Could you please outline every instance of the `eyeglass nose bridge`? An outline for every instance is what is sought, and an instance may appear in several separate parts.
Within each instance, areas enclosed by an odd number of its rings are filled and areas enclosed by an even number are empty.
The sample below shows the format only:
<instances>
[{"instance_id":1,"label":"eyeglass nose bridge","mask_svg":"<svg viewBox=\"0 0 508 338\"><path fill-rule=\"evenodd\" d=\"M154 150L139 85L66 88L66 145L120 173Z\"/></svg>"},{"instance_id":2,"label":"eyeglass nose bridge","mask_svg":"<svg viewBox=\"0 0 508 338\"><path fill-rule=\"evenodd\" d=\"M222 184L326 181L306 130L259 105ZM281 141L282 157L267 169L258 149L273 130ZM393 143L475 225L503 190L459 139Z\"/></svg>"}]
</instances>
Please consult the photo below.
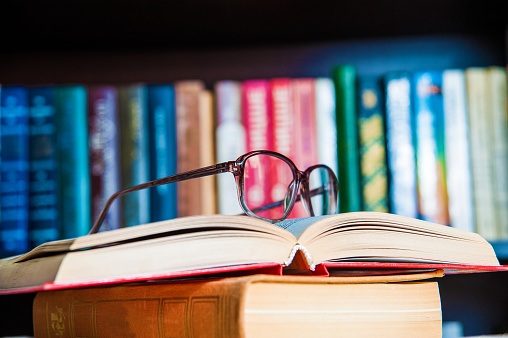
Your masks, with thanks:
<instances>
[{"instance_id":1,"label":"eyeglass nose bridge","mask_svg":"<svg viewBox=\"0 0 508 338\"><path fill-rule=\"evenodd\" d=\"M300 194L300 199L304 208L306 212L309 216L314 216L314 211L312 207L312 203L311 203L309 187L310 187L309 182L308 176L306 172L298 171L298 175L299 187L297 191L296 190L296 195Z\"/></svg>"}]
</instances>

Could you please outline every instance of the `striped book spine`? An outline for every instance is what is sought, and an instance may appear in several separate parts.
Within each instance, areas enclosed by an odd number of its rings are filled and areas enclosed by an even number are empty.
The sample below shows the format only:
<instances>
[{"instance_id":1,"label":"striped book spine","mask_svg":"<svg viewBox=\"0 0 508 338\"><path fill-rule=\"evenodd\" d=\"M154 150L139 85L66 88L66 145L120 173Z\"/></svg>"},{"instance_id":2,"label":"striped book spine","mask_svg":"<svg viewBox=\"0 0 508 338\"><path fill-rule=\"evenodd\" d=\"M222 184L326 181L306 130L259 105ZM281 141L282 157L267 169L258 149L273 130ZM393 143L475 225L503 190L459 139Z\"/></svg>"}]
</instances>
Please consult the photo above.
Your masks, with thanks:
<instances>
[{"instance_id":1,"label":"striped book spine","mask_svg":"<svg viewBox=\"0 0 508 338\"><path fill-rule=\"evenodd\" d=\"M25 87L17 86L4 86L1 91L1 118L0 122L1 152L1 174L0 191L1 201L0 256L10 256L27 252L29 247L28 235L29 191L29 124L28 101L28 92Z\"/></svg>"},{"instance_id":2,"label":"striped book spine","mask_svg":"<svg viewBox=\"0 0 508 338\"><path fill-rule=\"evenodd\" d=\"M60 239L60 218L58 214L58 189L59 183L58 176L56 130L55 101L55 91L53 86L46 87L34 87L29 89L29 127L30 143L29 160L30 164L29 197L29 236L31 247L35 247L43 243Z\"/></svg>"}]
</instances>

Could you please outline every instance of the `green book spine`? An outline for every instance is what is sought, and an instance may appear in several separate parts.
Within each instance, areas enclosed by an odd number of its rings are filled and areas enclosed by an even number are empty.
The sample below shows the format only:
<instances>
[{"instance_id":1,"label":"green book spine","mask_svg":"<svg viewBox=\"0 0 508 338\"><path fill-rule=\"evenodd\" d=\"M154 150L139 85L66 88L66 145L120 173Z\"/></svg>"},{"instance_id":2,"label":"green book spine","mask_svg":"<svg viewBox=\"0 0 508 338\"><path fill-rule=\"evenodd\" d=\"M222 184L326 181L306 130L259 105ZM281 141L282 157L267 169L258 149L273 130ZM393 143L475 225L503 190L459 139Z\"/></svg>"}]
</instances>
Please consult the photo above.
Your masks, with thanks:
<instances>
[{"instance_id":1,"label":"green book spine","mask_svg":"<svg viewBox=\"0 0 508 338\"><path fill-rule=\"evenodd\" d=\"M332 75L335 84L336 100L337 145L338 161L338 179L340 183L339 190L339 211L344 212L361 211L360 168L359 157L358 126L356 99L356 69L350 65L341 65L334 68Z\"/></svg>"}]
</instances>

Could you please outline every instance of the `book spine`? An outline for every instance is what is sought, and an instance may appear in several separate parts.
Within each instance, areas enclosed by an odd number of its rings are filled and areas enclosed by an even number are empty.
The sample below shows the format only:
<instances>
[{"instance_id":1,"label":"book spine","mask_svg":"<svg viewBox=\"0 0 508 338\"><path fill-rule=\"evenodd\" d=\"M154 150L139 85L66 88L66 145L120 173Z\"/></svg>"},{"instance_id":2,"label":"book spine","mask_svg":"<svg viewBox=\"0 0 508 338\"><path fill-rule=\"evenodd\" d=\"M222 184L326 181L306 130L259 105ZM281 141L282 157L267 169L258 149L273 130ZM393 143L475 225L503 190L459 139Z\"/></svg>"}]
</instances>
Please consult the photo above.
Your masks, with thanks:
<instances>
[{"instance_id":1,"label":"book spine","mask_svg":"<svg viewBox=\"0 0 508 338\"><path fill-rule=\"evenodd\" d=\"M316 127L315 96L315 79L309 78L292 79L293 99L293 135L294 151L292 159L298 168L302 171L318 163L318 159ZM295 218L299 218L308 216L301 202L296 204L290 217Z\"/></svg>"},{"instance_id":2,"label":"book spine","mask_svg":"<svg viewBox=\"0 0 508 338\"><path fill-rule=\"evenodd\" d=\"M55 87L49 86L47 87L34 87L29 89L29 206L29 234L30 246L34 247L47 242L60 239L60 228L58 210L58 176L56 132L55 97Z\"/></svg>"},{"instance_id":3,"label":"book spine","mask_svg":"<svg viewBox=\"0 0 508 338\"><path fill-rule=\"evenodd\" d=\"M383 95L380 81L376 78L366 77L359 78L358 89L359 94L358 113L360 148L361 183L363 202L363 210L368 211L388 212L388 190L386 152L386 147L384 125L384 114L382 100Z\"/></svg>"},{"instance_id":4,"label":"book spine","mask_svg":"<svg viewBox=\"0 0 508 338\"><path fill-rule=\"evenodd\" d=\"M273 138L271 106L271 97L270 84L268 80L250 80L242 82L242 98L243 118L246 130L246 151L263 150L273 150ZM251 209L268 204L272 202L271 193L271 189L272 185L271 178L262 180L258 177L249 180L244 189L246 193L244 196L247 204ZM260 163L261 167L267 163Z\"/></svg>"},{"instance_id":5,"label":"book spine","mask_svg":"<svg viewBox=\"0 0 508 338\"><path fill-rule=\"evenodd\" d=\"M211 280L207 281L128 286L117 286L106 288L77 289L41 292L35 297L33 310L34 334L38 337L126 337L130 336L143 337L196 337L200 336L229 337L243 337L241 322L243 318L242 309L245 289L244 284L230 279L225 279L218 282Z\"/></svg>"},{"instance_id":6,"label":"book spine","mask_svg":"<svg viewBox=\"0 0 508 338\"><path fill-rule=\"evenodd\" d=\"M118 128L119 124L118 119L118 109L117 104L118 94L116 88L112 86L94 86L89 88L88 105L89 141L91 196L92 219L96 220L106 201L111 195L120 190L120 151L119 146L120 138ZM116 200L111 206L101 228L101 231L111 230L121 227L120 210L120 201Z\"/></svg>"},{"instance_id":7,"label":"book spine","mask_svg":"<svg viewBox=\"0 0 508 338\"><path fill-rule=\"evenodd\" d=\"M419 215L424 220L449 226L448 203L446 184L446 176L444 142L444 123L442 81L442 72L435 72L423 72L415 73L413 78L414 84L413 90L414 100L416 143L417 183Z\"/></svg>"},{"instance_id":8,"label":"book spine","mask_svg":"<svg viewBox=\"0 0 508 338\"><path fill-rule=\"evenodd\" d=\"M88 132L87 99L87 87L76 85L55 87L55 102L57 125L57 142L59 177L59 214L62 238L73 238L86 235L92 226L91 215L91 199Z\"/></svg>"},{"instance_id":9,"label":"book spine","mask_svg":"<svg viewBox=\"0 0 508 338\"><path fill-rule=\"evenodd\" d=\"M338 173L337 146L336 108L334 86L333 81L328 78L317 78L315 85L316 123L317 137L318 162L326 165L331 168L335 175Z\"/></svg>"},{"instance_id":10,"label":"book spine","mask_svg":"<svg viewBox=\"0 0 508 338\"><path fill-rule=\"evenodd\" d=\"M176 102L177 149L177 171L180 173L200 168L200 160L201 156L200 143L199 98L200 94L204 89L204 84L200 81L191 81L180 81L175 84ZM200 215L202 212L199 196L202 193L200 180L194 179L177 183L178 209L178 217L196 215Z\"/></svg>"},{"instance_id":11,"label":"book spine","mask_svg":"<svg viewBox=\"0 0 508 338\"><path fill-rule=\"evenodd\" d=\"M339 212L351 212L361 210L360 174L359 153L357 108L356 105L356 69L350 65L341 65L334 68L332 72L332 76L335 85L336 101L336 111L338 166L338 179L340 183L339 196Z\"/></svg>"},{"instance_id":12,"label":"book spine","mask_svg":"<svg viewBox=\"0 0 508 338\"><path fill-rule=\"evenodd\" d=\"M152 180L177 174L176 156L177 151L176 128L176 111L174 86L168 84L148 85L148 106L150 131L149 134L150 152L151 156L150 161L150 179ZM176 184L168 184L156 187L150 189L150 198L151 222L177 218L177 205Z\"/></svg>"},{"instance_id":13,"label":"book spine","mask_svg":"<svg viewBox=\"0 0 508 338\"><path fill-rule=\"evenodd\" d=\"M150 181L149 171L150 159L149 154L147 93L145 85L139 84L118 87L118 102L119 118L121 173L121 187L123 189ZM121 210L121 222L122 226L131 226L148 223L150 222L150 191L146 189L123 195Z\"/></svg>"},{"instance_id":14,"label":"book spine","mask_svg":"<svg viewBox=\"0 0 508 338\"><path fill-rule=\"evenodd\" d=\"M216 102L216 119L217 123L216 134L216 148L217 162L220 163L233 160L246 152L246 133L242 118L241 91L241 83L233 81L222 81L215 84ZM238 200L238 194L234 178L229 175L217 175L218 211L221 214L234 215L243 213Z\"/></svg>"},{"instance_id":15,"label":"book spine","mask_svg":"<svg viewBox=\"0 0 508 338\"><path fill-rule=\"evenodd\" d=\"M490 141L489 143L492 155L492 164L493 176L495 184L493 186L494 192L495 208L497 223L497 237L504 239L508 238L508 110L507 95L508 95L506 70L500 67L489 67L487 70L487 97L490 127Z\"/></svg>"},{"instance_id":16,"label":"book spine","mask_svg":"<svg viewBox=\"0 0 508 338\"><path fill-rule=\"evenodd\" d=\"M296 163L298 155L297 138L299 135L297 128L297 120L294 109L295 105L294 98L295 93L292 79L287 78L279 78L270 80L272 121L273 133L273 150L286 156ZM274 201L283 200L287 190L287 175L287 166L281 162L276 165L271 176L272 182L270 195ZM290 218L295 218L307 216L301 203L297 203L289 217Z\"/></svg>"},{"instance_id":17,"label":"book spine","mask_svg":"<svg viewBox=\"0 0 508 338\"><path fill-rule=\"evenodd\" d=\"M29 245L28 237L29 177L29 124L28 101L28 92L26 88L19 86L4 86L1 92L1 118L0 122L1 152L1 180L0 184L1 208L0 215L1 219L0 234L0 255L5 257L23 253L28 251Z\"/></svg>"},{"instance_id":18,"label":"book spine","mask_svg":"<svg viewBox=\"0 0 508 338\"><path fill-rule=\"evenodd\" d=\"M443 94L445 129L445 147L446 177L448 196L448 206L451 226L472 232L475 232L473 193L472 190L472 181L469 140L469 123L466 98L465 79L463 70L447 70L443 72Z\"/></svg>"},{"instance_id":19,"label":"book spine","mask_svg":"<svg viewBox=\"0 0 508 338\"><path fill-rule=\"evenodd\" d=\"M471 160L473 180L473 195L475 208L476 224L476 232L489 241L497 238L496 220L493 180L492 158L489 147L491 128L486 115L487 109L487 78L486 69L482 68L469 68L465 70L467 99L469 110L471 155Z\"/></svg>"},{"instance_id":20,"label":"book spine","mask_svg":"<svg viewBox=\"0 0 508 338\"><path fill-rule=\"evenodd\" d=\"M215 158L215 142L214 131L215 127L214 114L214 105L212 92L208 90L203 90L199 95L199 116L200 132L199 130L200 167L204 167L212 165L216 163ZM201 189L200 187L201 194L199 195L201 203L201 214L206 215L212 215L217 213L217 198L215 180L215 176L208 176L200 179Z\"/></svg>"},{"instance_id":21,"label":"book spine","mask_svg":"<svg viewBox=\"0 0 508 338\"><path fill-rule=\"evenodd\" d=\"M417 210L416 171L415 154L413 140L412 104L410 91L411 85L409 73L404 72L393 72L386 75L385 80L386 133L389 176L389 186L390 208L392 213L414 218L418 217Z\"/></svg>"}]
</instances>

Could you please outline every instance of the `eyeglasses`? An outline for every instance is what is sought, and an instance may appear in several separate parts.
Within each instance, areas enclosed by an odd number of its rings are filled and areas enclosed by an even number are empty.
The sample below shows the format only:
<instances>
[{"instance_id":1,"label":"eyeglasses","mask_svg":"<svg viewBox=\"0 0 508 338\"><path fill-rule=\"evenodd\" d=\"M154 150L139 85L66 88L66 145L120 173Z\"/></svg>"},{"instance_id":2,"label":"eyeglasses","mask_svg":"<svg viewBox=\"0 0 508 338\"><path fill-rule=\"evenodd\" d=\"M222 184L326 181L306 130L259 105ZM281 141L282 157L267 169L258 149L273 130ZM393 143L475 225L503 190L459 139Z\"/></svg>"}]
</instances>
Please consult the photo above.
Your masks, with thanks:
<instances>
[{"instance_id":1,"label":"eyeglasses","mask_svg":"<svg viewBox=\"0 0 508 338\"><path fill-rule=\"evenodd\" d=\"M89 234L97 233L112 203L119 197L128 193L161 185L228 172L233 174L236 182L239 202L246 215L265 220L272 223L280 222L290 215L296 202L300 201L308 216L329 215L337 213L337 204L338 184L336 176L328 166L321 164L311 166L302 173L290 159L279 153L271 151L260 150L249 152L241 156L235 161L229 161L182 173L158 179L121 190L110 196L98 217Z\"/></svg>"}]
</instances>

